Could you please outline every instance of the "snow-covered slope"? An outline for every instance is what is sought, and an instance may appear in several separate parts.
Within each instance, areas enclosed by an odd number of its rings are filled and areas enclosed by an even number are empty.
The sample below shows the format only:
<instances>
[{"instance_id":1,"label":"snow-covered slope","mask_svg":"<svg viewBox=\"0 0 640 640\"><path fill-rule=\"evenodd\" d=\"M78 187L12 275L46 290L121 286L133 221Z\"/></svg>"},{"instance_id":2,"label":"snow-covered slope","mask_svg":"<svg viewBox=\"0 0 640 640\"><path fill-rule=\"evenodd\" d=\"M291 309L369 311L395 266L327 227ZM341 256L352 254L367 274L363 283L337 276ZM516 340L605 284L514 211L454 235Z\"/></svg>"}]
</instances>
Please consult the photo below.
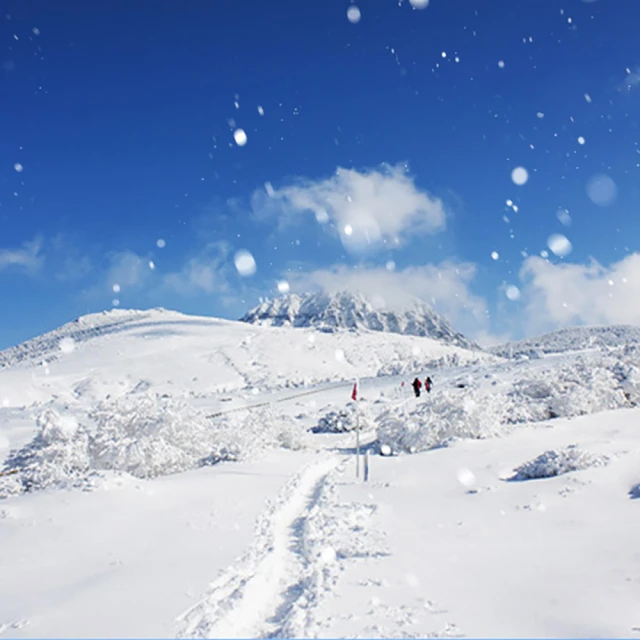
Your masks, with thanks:
<instances>
[{"instance_id":1,"label":"snow-covered slope","mask_svg":"<svg viewBox=\"0 0 640 640\"><path fill-rule=\"evenodd\" d=\"M142 312L121 310L85 316L56 330L0 353L0 404L8 408L56 399L63 401L83 400L87 404L132 393L149 392L191 398L223 393L250 394L262 390L405 372L419 374L438 365L479 361L493 361L495 357L426 338L374 332L328 334L311 328L299 332L287 327L256 326L247 323L191 316L160 309Z\"/></svg>"},{"instance_id":2,"label":"snow-covered slope","mask_svg":"<svg viewBox=\"0 0 640 640\"><path fill-rule=\"evenodd\" d=\"M529 356L537 354L564 353L564 352L606 347L617 347L629 345L640 345L640 327L624 325L616 326L588 326L572 327L558 330L536 337L495 346L487 349L491 353L503 357L516 357L524 355Z\"/></svg>"},{"instance_id":3,"label":"snow-covered slope","mask_svg":"<svg viewBox=\"0 0 640 640\"><path fill-rule=\"evenodd\" d=\"M538 359L509 360L424 338L372 331L324 333L313 328L267 327L156 311L116 312L82 318L5 355L0 375L0 423L0 636L18 637L392 637L635 637L640 633L639 460L640 346L552 355ZM360 426L360 444L370 452L368 483L356 475L354 424ZM415 398L408 383L416 372L434 378L432 393ZM361 375L358 409L350 402L353 375ZM374 456L384 442L396 456ZM308 387L285 388L306 379ZM42 404L20 410L28 400Z\"/></svg>"},{"instance_id":4,"label":"snow-covered slope","mask_svg":"<svg viewBox=\"0 0 640 640\"><path fill-rule=\"evenodd\" d=\"M272 326L310 327L326 331L333 331L341 329L360 329L416 336L428 337L446 343L466 348L479 349L477 345L453 329L445 319L422 301L415 299L408 307L398 310L387 309L369 300L363 296L346 292L342 292L332 295L321 293L299 295L291 294L267 301L249 311L241 320L248 323Z\"/></svg>"}]
</instances>

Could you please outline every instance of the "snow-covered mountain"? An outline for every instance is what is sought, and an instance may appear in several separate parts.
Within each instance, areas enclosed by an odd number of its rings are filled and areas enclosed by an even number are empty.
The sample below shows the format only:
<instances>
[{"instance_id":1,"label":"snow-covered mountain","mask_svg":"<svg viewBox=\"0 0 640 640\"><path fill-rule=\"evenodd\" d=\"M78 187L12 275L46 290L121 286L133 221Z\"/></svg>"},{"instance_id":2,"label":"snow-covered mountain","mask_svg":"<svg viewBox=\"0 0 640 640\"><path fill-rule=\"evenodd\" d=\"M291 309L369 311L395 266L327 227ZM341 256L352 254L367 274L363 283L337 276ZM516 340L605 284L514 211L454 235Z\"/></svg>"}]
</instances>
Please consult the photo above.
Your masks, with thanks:
<instances>
[{"instance_id":1,"label":"snow-covered mountain","mask_svg":"<svg viewBox=\"0 0 640 640\"><path fill-rule=\"evenodd\" d=\"M560 353L606 347L612 348L630 345L640 345L640 327L627 325L615 325L613 326L588 326L572 327L558 330L532 338L511 342L488 348L487 351L501 357L513 357Z\"/></svg>"},{"instance_id":2,"label":"snow-covered mountain","mask_svg":"<svg viewBox=\"0 0 640 640\"><path fill-rule=\"evenodd\" d=\"M443 317L422 301L416 298L407 306L401 310L388 309L374 303L362 295L345 292L339 292L335 294L311 293L301 295L291 294L267 301L249 311L241 320L247 323L274 326L311 327L325 331L361 329L415 336L427 337L464 348L479 349L479 346L454 329Z\"/></svg>"},{"instance_id":3,"label":"snow-covered mountain","mask_svg":"<svg viewBox=\"0 0 640 640\"><path fill-rule=\"evenodd\" d=\"M7 407L22 406L52 398L92 403L108 396L114 398L143 389L161 394L197 396L213 393L250 393L254 390L291 387L363 377L407 372L414 375L441 365L495 360L495 356L479 351L473 351L438 340L395 334L341 332L327 333L311 328L295 332L289 327L256 326L242 322L187 315L163 309L145 310L115 310L84 316L55 330L0 353L0 401Z\"/></svg>"}]
</instances>

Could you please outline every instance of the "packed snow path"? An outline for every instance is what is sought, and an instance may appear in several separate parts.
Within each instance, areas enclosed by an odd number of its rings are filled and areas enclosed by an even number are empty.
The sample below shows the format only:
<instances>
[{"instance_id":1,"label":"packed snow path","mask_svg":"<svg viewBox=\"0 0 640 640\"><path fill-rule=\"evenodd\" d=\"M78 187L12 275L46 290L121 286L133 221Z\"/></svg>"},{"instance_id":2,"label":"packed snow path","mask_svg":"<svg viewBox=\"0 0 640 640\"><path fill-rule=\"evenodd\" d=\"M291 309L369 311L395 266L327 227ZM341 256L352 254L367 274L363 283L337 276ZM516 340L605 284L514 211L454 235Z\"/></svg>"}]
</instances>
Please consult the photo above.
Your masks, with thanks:
<instances>
[{"instance_id":1,"label":"packed snow path","mask_svg":"<svg viewBox=\"0 0 640 640\"><path fill-rule=\"evenodd\" d=\"M240 561L229 569L213 584L210 594L178 619L180 627L178 635L182 637L279 637L312 601L318 582L313 576L324 558L311 556L305 542L305 524L315 508L328 475L345 458L333 457L309 465L286 485L274 503L258 521L256 538L252 546ZM304 634L304 625L295 629L297 635Z\"/></svg>"}]
</instances>

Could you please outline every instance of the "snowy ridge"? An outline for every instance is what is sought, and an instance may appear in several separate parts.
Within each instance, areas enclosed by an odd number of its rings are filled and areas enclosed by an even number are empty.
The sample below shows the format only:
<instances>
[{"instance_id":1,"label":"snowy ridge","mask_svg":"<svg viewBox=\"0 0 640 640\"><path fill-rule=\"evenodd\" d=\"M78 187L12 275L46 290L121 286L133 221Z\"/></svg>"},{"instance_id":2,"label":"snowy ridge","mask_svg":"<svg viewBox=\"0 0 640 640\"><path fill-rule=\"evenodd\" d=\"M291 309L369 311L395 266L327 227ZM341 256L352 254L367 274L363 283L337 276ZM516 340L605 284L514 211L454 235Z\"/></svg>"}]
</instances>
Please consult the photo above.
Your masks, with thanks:
<instances>
[{"instance_id":1,"label":"snowy ridge","mask_svg":"<svg viewBox=\"0 0 640 640\"><path fill-rule=\"evenodd\" d=\"M444 318L419 299L414 299L410 305L400 310L385 309L383 304L376 305L362 295L340 292L332 295L321 293L299 295L291 294L264 302L247 313L241 320L247 323L274 326L311 327L326 331L363 329L367 330L426 337L468 349L480 349L480 347L452 328Z\"/></svg>"},{"instance_id":2,"label":"snowy ridge","mask_svg":"<svg viewBox=\"0 0 640 640\"><path fill-rule=\"evenodd\" d=\"M640 344L640 327L625 325L615 325L613 326L584 326L561 329L533 338L511 342L488 348L487 351L501 357L512 357L529 356L537 354L549 354L598 348L609 348Z\"/></svg>"},{"instance_id":3,"label":"snowy ridge","mask_svg":"<svg viewBox=\"0 0 640 640\"><path fill-rule=\"evenodd\" d=\"M153 314L163 313L164 309L156 309L151 312L135 310L113 310L82 316L52 331L0 352L0 368L8 367L23 362L30 362L39 364L43 359L50 360L57 358L60 353L62 340L67 339L69 345L85 342L93 338L110 334L123 330L132 323L151 318Z\"/></svg>"}]
</instances>

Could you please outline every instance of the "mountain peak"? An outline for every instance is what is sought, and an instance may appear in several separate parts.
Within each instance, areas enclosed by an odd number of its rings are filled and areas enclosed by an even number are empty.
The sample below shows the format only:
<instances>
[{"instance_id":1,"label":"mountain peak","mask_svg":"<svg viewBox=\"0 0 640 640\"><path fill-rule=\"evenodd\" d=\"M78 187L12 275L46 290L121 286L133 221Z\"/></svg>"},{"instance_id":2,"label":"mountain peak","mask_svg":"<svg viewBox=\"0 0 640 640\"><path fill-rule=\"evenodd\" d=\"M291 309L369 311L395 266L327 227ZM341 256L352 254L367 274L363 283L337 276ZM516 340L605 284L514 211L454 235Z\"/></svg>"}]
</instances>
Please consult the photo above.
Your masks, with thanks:
<instances>
[{"instance_id":1,"label":"mountain peak","mask_svg":"<svg viewBox=\"0 0 640 640\"><path fill-rule=\"evenodd\" d=\"M432 338L450 344L466 348L479 348L476 344L454 330L446 320L425 303L417 298L410 298L400 307L388 308L382 296L368 297L362 294L345 291L338 291L331 293L288 294L264 302L249 311L240 320L247 323L274 326L311 327L324 331L353 330L359 329L394 333Z\"/></svg>"}]
</instances>

